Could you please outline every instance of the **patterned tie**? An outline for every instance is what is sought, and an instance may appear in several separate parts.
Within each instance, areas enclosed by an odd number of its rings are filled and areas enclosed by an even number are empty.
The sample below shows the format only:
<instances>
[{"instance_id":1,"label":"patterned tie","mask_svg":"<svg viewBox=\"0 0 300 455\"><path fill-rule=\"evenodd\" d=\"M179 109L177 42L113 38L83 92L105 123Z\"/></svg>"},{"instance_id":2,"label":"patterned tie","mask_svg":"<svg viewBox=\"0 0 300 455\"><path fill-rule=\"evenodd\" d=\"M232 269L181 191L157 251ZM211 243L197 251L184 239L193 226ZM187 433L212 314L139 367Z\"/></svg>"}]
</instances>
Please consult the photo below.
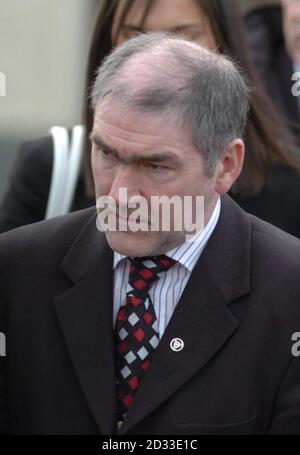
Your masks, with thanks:
<instances>
[{"instance_id":1,"label":"patterned tie","mask_svg":"<svg viewBox=\"0 0 300 455\"><path fill-rule=\"evenodd\" d=\"M116 370L117 376L117 420L119 425L123 421L128 410L133 400L134 395L141 381L143 374L150 366L150 356L159 343L158 325L153 304L150 299L149 295L149 291L152 285L160 278L158 274L167 270L174 265L176 261L164 255L159 256L147 257L130 259L131 263L125 304L120 307L117 317L115 329Z\"/></svg>"}]
</instances>

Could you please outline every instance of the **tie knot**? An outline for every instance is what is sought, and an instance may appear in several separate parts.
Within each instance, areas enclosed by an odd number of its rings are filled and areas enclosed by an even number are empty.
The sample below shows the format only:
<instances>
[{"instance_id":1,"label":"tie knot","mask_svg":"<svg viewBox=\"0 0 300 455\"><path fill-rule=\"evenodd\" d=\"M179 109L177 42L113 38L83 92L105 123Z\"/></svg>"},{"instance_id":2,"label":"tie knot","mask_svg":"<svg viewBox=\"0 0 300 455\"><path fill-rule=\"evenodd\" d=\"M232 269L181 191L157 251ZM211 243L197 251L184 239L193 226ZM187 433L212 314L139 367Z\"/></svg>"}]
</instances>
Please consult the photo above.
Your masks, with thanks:
<instances>
[{"instance_id":1,"label":"tie knot","mask_svg":"<svg viewBox=\"0 0 300 455\"><path fill-rule=\"evenodd\" d=\"M130 259L131 263L130 268L129 278L129 282L133 289L142 294L147 293L154 282L158 280L159 278L158 274L162 272L166 271L172 267L176 262L174 259L170 258L165 255L161 255L157 256L145 257L134 258Z\"/></svg>"}]
</instances>

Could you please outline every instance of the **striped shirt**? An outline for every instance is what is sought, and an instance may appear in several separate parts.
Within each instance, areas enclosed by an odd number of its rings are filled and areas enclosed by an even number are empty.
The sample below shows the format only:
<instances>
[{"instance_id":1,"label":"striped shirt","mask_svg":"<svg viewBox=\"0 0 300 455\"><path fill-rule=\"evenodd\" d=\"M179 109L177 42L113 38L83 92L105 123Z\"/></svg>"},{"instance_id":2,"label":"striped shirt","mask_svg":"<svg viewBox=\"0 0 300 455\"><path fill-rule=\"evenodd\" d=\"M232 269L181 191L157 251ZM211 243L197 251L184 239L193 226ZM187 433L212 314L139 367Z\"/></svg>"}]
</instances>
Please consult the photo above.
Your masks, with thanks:
<instances>
[{"instance_id":1,"label":"striped shirt","mask_svg":"<svg viewBox=\"0 0 300 455\"><path fill-rule=\"evenodd\" d=\"M192 239L165 253L169 257L178 262L166 272L163 273L162 278L154 283L149 292L150 299L153 303L158 323L158 331L160 340L170 320L176 306L196 264L207 243L215 228L219 218L221 205L219 198L211 217L205 228ZM120 306L125 304L127 287L129 275L130 261L127 257L114 251L114 262L113 266L114 272L114 286L113 301L114 305L113 312L113 324L115 325L117 316Z\"/></svg>"}]
</instances>

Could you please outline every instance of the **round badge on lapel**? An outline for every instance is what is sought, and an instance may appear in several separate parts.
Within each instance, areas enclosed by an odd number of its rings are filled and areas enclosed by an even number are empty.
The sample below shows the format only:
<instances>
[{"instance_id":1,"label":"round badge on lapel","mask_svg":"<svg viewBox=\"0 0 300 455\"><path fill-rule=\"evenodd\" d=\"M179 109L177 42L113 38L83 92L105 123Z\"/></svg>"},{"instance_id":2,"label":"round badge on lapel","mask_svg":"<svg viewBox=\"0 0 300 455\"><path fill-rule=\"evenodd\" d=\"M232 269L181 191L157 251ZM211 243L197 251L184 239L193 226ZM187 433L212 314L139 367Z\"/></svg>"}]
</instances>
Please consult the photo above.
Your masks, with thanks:
<instances>
[{"instance_id":1,"label":"round badge on lapel","mask_svg":"<svg viewBox=\"0 0 300 455\"><path fill-rule=\"evenodd\" d=\"M184 347L184 343L182 339L178 338L175 338L171 340L170 345L171 349L175 352L177 352L181 351Z\"/></svg>"}]
</instances>

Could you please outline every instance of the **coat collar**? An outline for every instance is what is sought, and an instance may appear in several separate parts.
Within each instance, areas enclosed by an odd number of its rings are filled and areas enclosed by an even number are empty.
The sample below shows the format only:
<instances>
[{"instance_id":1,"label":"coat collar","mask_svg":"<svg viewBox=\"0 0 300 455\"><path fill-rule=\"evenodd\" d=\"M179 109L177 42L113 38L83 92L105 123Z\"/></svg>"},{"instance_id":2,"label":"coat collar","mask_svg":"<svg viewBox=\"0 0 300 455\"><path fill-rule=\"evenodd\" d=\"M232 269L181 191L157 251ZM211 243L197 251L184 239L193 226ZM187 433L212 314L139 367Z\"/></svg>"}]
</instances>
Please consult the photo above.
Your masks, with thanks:
<instances>
[{"instance_id":1,"label":"coat collar","mask_svg":"<svg viewBox=\"0 0 300 455\"><path fill-rule=\"evenodd\" d=\"M153 353L150 367L135 395L134 401L118 434L125 434L161 405L208 362L222 347L239 326L239 322L231 312L227 304L249 293L250 289L250 268L251 226L248 216L226 195L222 200L222 205L220 219L202 255L195 268L161 340L159 345ZM71 358L84 394L101 432L105 434L115 433L115 414L116 410L113 329L113 312L112 281L113 253L106 242L105 235L96 230L96 214L94 214L79 235L62 261L61 270L72 282L74 286L65 293L54 300L58 317ZM184 349L179 352L174 352L169 345L174 338L181 338L184 342Z\"/></svg>"}]
</instances>

